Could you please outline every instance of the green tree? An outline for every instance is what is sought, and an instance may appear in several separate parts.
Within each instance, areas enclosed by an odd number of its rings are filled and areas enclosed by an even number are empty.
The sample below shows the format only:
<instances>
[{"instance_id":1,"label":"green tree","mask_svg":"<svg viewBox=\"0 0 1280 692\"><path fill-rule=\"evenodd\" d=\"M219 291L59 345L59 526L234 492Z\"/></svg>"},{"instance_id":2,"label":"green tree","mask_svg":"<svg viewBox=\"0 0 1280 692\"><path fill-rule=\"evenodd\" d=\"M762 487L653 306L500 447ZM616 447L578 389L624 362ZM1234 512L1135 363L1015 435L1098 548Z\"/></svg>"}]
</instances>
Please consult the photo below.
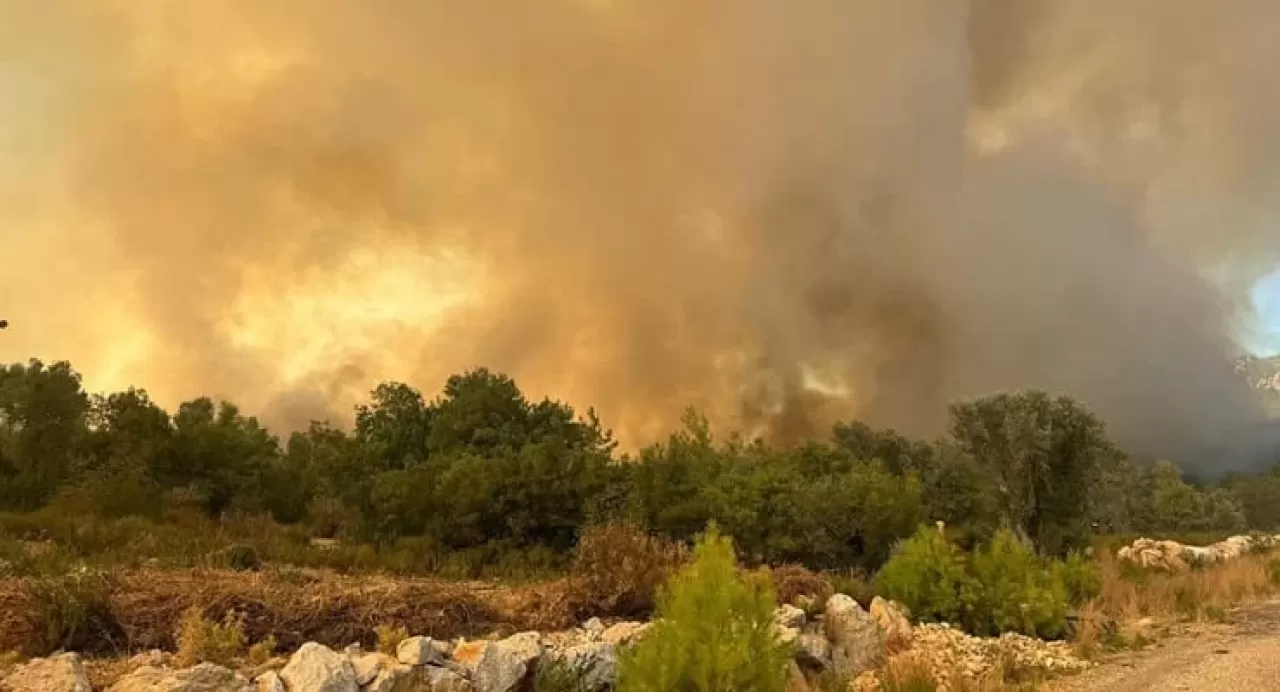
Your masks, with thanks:
<instances>
[{"instance_id":1,"label":"green tree","mask_svg":"<svg viewBox=\"0 0 1280 692\"><path fill-rule=\"evenodd\" d=\"M15 363L0 370L0 509L29 510L42 506L62 483L67 481L84 444L89 400L82 388L80 375L65 361L47 365L34 359L25 365Z\"/></svg>"},{"instance_id":2,"label":"green tree","mask_svg":"<svg viewBox=\"0 0 1280 692\"><path fill-rule=\"evenodd\" d=\"M773 621L774 599L768 578L741 579L736 572L734 550L730 539L720 536L714 526L696 543L693 562L684 568L659 595L657 619L651 632L632 648L621 653L618 692L666 692L672 690L693 692L784 691L791 651L777 640Z\"/></svg>"},{"instance_id":3,"label":"green tree","mask_svg":"<svg viewBox=\"0 0 1280 692\"><path fill-rule=\"evenodd\" d=\"M166 488L185 487L194 491L199 498L203 509L213 517L237 503L246 509L257 510L266 509L268 476L279 457L278 442L254 418L241 415L237 407L229 402L214 403L210 398L200 398L182 404L174 418L175 431L173 443L158 470L157 476Z\"/></svg>"},{"instance_id":4,"label":"green tree","mask_svg":"<svg viewBox=\"0 0 1280 692\"><path fill-rule=\"evenodd\" d=\"M1091 492L1107 459L1118 453L1107 437L1104 425L1098 418L1069 397L1053 397L1038 391L1005 393L951 405L950 433L958 447L989 471L995 483L1004 525L1021 537L1032 540L1044 553L1061 555L1086 545L1090 537Z\"/></svg>"}]
</instances>

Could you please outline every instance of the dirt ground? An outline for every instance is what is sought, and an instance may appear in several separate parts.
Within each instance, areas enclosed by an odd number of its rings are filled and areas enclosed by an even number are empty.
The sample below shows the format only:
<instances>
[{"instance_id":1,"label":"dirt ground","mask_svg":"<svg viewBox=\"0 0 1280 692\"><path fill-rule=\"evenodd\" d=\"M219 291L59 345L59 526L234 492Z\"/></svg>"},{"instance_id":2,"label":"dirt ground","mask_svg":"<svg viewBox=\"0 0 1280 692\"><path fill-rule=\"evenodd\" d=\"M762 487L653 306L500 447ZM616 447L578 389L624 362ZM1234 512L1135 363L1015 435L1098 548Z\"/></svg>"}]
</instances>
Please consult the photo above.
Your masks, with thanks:
<instances>
[{"instance_id":1,"label":"dirt ground","mask_svg":"<svg viewBox=\"0 0 1280 692\"><path fill-rule=\"evenodd\" d=\"M1057 681L1048 687L1046 692L1249 692L1280 691L1280 599L1240 608L1231 613L1227 624L1192 628L1187 634L1166 639L1142 651L1119 654L1107 660L1099 667L1078 676Z\"/></svg>"}]
</instances>

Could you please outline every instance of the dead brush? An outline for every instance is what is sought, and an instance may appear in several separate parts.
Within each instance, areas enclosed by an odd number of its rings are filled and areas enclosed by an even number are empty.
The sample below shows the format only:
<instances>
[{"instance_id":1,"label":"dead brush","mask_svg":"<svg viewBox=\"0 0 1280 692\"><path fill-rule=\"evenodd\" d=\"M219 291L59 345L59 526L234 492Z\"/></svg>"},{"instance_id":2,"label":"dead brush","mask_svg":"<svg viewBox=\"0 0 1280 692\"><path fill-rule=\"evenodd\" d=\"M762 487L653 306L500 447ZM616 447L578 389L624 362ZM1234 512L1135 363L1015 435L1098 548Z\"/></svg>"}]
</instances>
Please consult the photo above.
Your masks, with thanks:
<instances>
[{"instance_id":1,"label":"dead brush","mask_svg":"<svg viewBox=\"0 0 1280 692\"><path fill-rule=\"evenodd\" d=\"M1280 585L1272 577L1272 564L1276 557L1275 552L1246 554L1235 559L1194 569L1175 571L1146 570L1120 561L1103 550L1096 560L1101 582L1099 594L1084 610L1100 623L1130 622L1143 618L1172 618L1199 621L1221 621L1230 609L1268 596L1280 590Z\"/></svg>"},{"instance_id":2,"label":"dead brush","mask_svg":"<svg viewBox=\"0 0 1280 692\"><path fill-rule=\"evenodd\" d=\"M652 611L658 589L685 560L688 553L678 544L650 534L631 524L620 523L593 527L586 530L580 540L568 580L568 606L578 618L597 615L633 616L644 615Z\"/></svg>"},{"instance_id":3,"label":"dead brush","mask_svg":"<svg viewBox=\"0 0 1280 692\"><path fill-rule=\"evenodd\" d=\"M184 613L178 624L175 636L177 643L176 661L180 666L187 667L206 662L227 666L245 654L246 640L243 616L229 611L219 623L205 617L200 608L193 606Z\"/></svg>"}]
</instances>

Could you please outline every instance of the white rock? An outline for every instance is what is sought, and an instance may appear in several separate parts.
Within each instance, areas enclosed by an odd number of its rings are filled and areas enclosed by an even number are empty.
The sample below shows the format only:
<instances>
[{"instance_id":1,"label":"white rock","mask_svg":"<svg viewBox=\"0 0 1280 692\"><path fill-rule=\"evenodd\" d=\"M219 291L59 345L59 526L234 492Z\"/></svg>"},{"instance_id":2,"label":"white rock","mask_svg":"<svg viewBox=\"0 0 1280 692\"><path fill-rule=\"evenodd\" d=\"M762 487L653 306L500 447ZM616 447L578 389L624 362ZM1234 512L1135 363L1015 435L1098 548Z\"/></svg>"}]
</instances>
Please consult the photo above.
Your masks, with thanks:
<instances>
[{"instance_id":1,"label":"white rock","mask_svg":"<svg viewBox=\"0 0 1280 692\"><path fill-rule=\"evenodd\" d=\"M835 672L842 677L853 679L863 672L879 668L885 658L885 644L884 635L876 621L850 596L837 594L828 599L824 621L832 647L832 661Z\"/></svg>"},{"instance_id":2,"label":"white rock","mask_svg":"<svg viewBox=\"0 0 1280 692\"><path fill-rule=\"evenodd\" d=\"M401 641L397 647L396 657L399 662L408 665L439 665L443 659L442 651L430 637L411 637ZM445 648L447 644L442 643Z\"/></svg>"},{"instance_id":3,"label":"white rock","mask_svg":"<svg viewBox=\"0 0 1280 692\"><path fill-rule=\"evenodd\" d=\"M304 643L291 658L288 664L280 671L280 675L290 692L358 692L355 669L351 661L345 656L314 642Z\"/></svg>"},{"instance_id":4,"label":"white rock","mask_svg":"<svg viewBox=\"0 0 1280 692\"><path fill-rule=\"evenodd\" d=\"M634 643L651 629L651 623L629 622L620 622L606 629L600 636L600 642L617 646L626 646Z\"/></svg>"},{"instance_id":5,"label":"white rock","mask_svg":"<svg viewBox=\"0 0 1280 692\"><path fill-rule=\"evenodd\" d=\"M252 692L253 686L241 676L226 668L209 663L202 663L194 667L175 671L148 666L144 666L118 680L108 688L108 692Z\"/></svg>"},{"instance_id":6,"label":"white rock","mask_svg":"<svg viewBox=\"0 0 1280 692\"><path fill-rule=\"evenodd\" d=\"M472 685L463 675L456 671L448 668L432 666L428 666L421 669L431 692L467 692L473 689Z\"/></svg>"},{"instance_id":7,"label":"white rock","mask_svg":"<svg viewBox=\"0 0 1280 692\"><path fill-rule=\"evenodd\" d=\"M370 684L379 674L385 668L394 662L384 655L379 653L362 653L350 654L347 656L351 661L354 671L357 685L362 686Z\"/></svg>"},{"instance_id":8,"label":"white rock","mask_svg":"<svg viewBox=\"0 0 1280 692\"><path fill-rule=\"evenodd\" d=\"M519 687L528 673L532 664L541 656L543 649L539 632L524 632L491 644L486 650L475 672L474 682L478 692L511 692Z\"/></svg>"},{"instance_id":9,"label":"white rock","mask_svg":"<svg viewBox=\"0 0 1280 692\"><path fill-rule=\"evenodd\" d=\"M83 663L76 653L65 653L45 658L38 658L18 666L0 682L0 689L6 689L25 692L91 692L91 688Z\"/></svg>"},{"instance_id":10,"label":"white rock","mask_svg":"<svg viewBox=\"0 0 1280 692\"><path fill-rule=\"evenodd\" d=\"M800 634L800 630L796 628L783 626L775 623L774 627L777 640L781 643L786 644L791 644L796 642Z\"/></svg>"},{"instance_id":11,"label":"white rock","mask_svg":"<svg viewBox=\"0 0 1280 692\"><path fill-rule=\"evenodd\" d=\"M283 682L276 671L268 671L260 675L256 680L256 692L287 692Z\"/></svg>"},{"instance_id":12,"label":"white rock","mask_svg":"<svg viewBox=\"0 0 1280 692\"><path fill-rule=\"evenodd\" d=\"M362 692L415 692L422 689L422 683L426 678L423 669L392 661L386 659L374 679L362 686ZM427 689L436 690L435 686Z\"/></svg>"},{"instance_id":13,"label":"white rock","mask_svg":"<svg viewBox=\"0 0 1280 692\"><path fill-rule=\"evenodd\" d=\"M904 607L898 604L876 596L872 601L869 611L870 616L876 621L884 634L885 644L890 653L910 648L912 644L912 627Z\"/></svg>"},{"instance_id":14,"label":"white rock","mask_svg":"<svg viewBox=\"0 0 1280 692\"><path fill-rule=\"evenodd\" d=\"M814 633L808 633L798 636L795 657L800 664L808 668L821 671L830 668L832 664L831 651L831 644L822 634Z\"/></svg>"},{"instance_id":15,"label":"white rock","mask_svg":"<svg viewBox=\"0 0 1280 692\"><path fill-rule=\"evenodd\" d=\"M616 682L618 671L618 661L615 646L597 642L577 645L563 650L547 652L544 661L559 661L572 667L582 674L581 682L588 690L601 690L612 689Z\"/></svg>"},{"instance_id":16,"label":"white rock","mask_svg":"<svg viewBox=\"0 0 1280 692\"><path fill-rule=\"evenodd\" d=\"M804 610L792 605L782 605L775 610L774 616L775 620L780 626L799 629L805 625L806 617Z\"/></svg>"}]
</instances>

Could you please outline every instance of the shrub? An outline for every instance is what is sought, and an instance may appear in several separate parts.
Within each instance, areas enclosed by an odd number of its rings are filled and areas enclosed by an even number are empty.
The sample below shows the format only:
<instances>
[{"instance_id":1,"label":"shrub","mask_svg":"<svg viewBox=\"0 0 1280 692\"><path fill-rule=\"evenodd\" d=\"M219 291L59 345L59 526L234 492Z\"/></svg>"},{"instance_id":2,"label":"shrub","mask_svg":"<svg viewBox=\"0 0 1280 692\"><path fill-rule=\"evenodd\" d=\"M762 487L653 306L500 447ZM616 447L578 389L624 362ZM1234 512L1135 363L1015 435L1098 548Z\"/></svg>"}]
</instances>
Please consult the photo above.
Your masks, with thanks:
<instances>
[{"instance_id":1,"label":"shrub","mask_svg":"<svg viewBox=\"0 0 1280 692\"><path fill-rule=\"evenodd\" d=\"M876 594L875 588L864 572L856 568L832 574L831 579L835 592L849 596L865 608L869 607Z\"/></svg>"},{"instance_id":2,"label":"shrub","mask_svg":"<svg viewBox=\"0 0 1280 692\"><path fill-rule=\"evenodd\" d=\"M969 563L970 576L962 588L966 629L975 634L992 635L1011 631L1039 637L1060 637L1066 626L1067 590L1063 583L1060 570L1051 569L1010 532L1002 530L997 532L989 544L973 554Z\"/></svg>"},{"instance_id":3,"label":"shrub","mask_svg":"<svg viewBox=\"0 0 1280 692\"><path fill-rule=\"evenodd\" d=\"M532 683L532 692L588 692L592 689L587 678L587 672L575 665L571 661L558 658L545 658L537 664Z\"/></svg>"},{"instance_id":4,"label":"shrub","mask_svg":"<svg viewBox=\"0 0 1280 692\"><path fill-rule=\"evenodd\" d=\"M261 567L262 563L255 549L249 545L237 544L228 547L225 552L225 559L228 568L235 571L258 571Z\"/></svg>"},{"instance_id":5,"label":"shrub","mask_svg":"<svg viewBox=\"0 0 1280 692\"><path fill-rule=\"evenodd\" d=\"M270 661L276 650L278 643L273 635L268 635L266 638L256 643L249 648L247 653L247 657L250 663L254 665L262 665Z\"/></svg>"},{"instance_id":6,"label":"shrub","mask_svg":"<svg viewBox=\"0 0 1280 692\"><path fill-rule=\"evenodd\" d=\"M660 593L657 622L649 634L630 650L624 651L620 658L619 692L664 692L668 690L686 690L692 692L727 692L731 690L751 690L759 692L780 692L785 689L791 650L776 640L773 621L774 599L766 579L743 580L736 575L734 551L730 539L721 537L714 525L696 544L693 562L681 570Z\"/></svg>"},{"instance_id":7,"label":"shrub","mask_svg":"<svg viewBox=\"0 0 1280 692\"><path fill-rule=\"evenodd\" d=\"M386 655L394 657L401 642L408 638L408 630L403 626L395 626L384 624L375 628L377 650Z\"/></svg>"},{"instance_id":8,"label":"shrub","mask_svg":"<svg viewBox=\"0 0 1280 692\"><path fill-rule=\"evenodd\" d=\"M177 663L182 666L190 666L203 662L228 665L245 650L246 640L243 617L229 611L221 623L211 621L205 617L199 608L194 606L187 610L179 621L175 637L178 647L176 654Z\"/></svg>"},{"instance_id":9,"label":"shrub","mask_svg":"<svg viewBox=\"0 0 1280 692\"><path fill-rule=\"evenodd\" d=\"M1074 606L1082 605L1096 598L1101 593L1101 577L1095 564L1083 555L1077 552L1071 552L1064 561L1055 562L1054 567L1066 590L1068 602Z\"/></svg>"},{"instance_id":10,"label":"shrub","mask_svg":"<svg viewBox=\"0 0 1280 692\"><path fill-rule=\"evenodd\" d=\"M902 603L919 619L927 621L958 622L962 613L961 593L967 579L963 557L939 530L921 526L911 538L901 543L874 579L875 592L884 597Z\"/></svg>"},{"instance_id":11,"label":"shrub","mask_svg":"<svg viewBox=\"0 0 1280 692\"><path fill-rule=\"evenodd\" d=\"M811 597L816 601L824 603L835 591L832 581L826 576L815 573L799 565L785 565L771 570L774 592L779 603L794 604L799 596Z\"/></svg>"},{"instance_id":12,"label":"shrub","mask_svg":"<svg viewBox=\"0 0 1280 692\"><path fill-rule=\"evenodd\" d=\"M33 580L29 587L33 600L36 638L30 645L32 655L45 655L60 650L73 650L85 653L115 653L124 649L124 634L112 610L109 599L114 582L106 574L82 569L65 576Z\"/></svg>"},{"instance_id":13,"label":"shrub","mask_svg":"<svg viewBox=\"0 0 1280 692\"><path fill-rule=\"evenodd\" d=\"M631 524L611 524L587 529L580 540L571 570L569 582L576 615L608 614L620 616L644 615L652 611L659 586L683 563L685 552L677 544L649 534Z\"/></svg>"}]
</instances>

